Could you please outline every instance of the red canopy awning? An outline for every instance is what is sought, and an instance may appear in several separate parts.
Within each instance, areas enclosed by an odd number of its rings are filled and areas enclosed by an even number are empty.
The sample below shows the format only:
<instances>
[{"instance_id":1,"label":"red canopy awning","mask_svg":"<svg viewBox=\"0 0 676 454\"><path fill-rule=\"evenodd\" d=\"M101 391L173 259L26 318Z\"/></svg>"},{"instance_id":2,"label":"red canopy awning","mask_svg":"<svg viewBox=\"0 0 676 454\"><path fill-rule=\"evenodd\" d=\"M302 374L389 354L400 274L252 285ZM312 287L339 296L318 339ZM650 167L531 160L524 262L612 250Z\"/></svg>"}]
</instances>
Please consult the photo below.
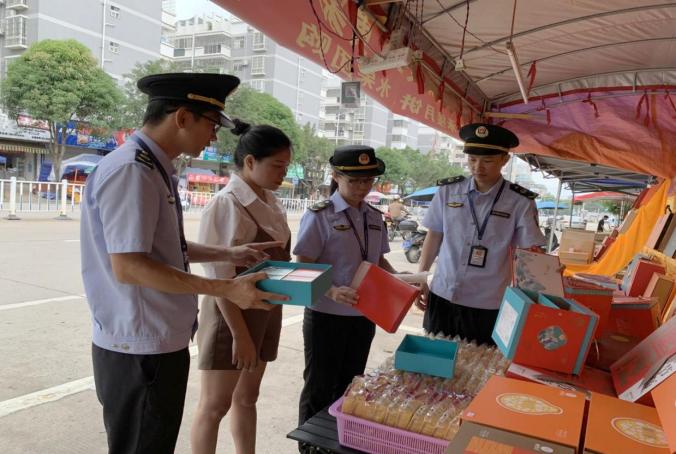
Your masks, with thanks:
<instances>
[{"instance_id":1,"label":"red canopy awning","mask_svg":"<svg viewBox=\"0 0 676 454\"><path fill-rule=\"evenodd\" d=\"M200 174L188 173L187 178L188 182L210 184L214 184L225 185L229 182L229 178L224 176L223 177L216 175Z\"/></svg>"},{"instance_id":2,"label":"red canopy awning","mask_svg":"<svg viewBox=\"0 0 676 454\"><path fill-rule=\"evenodd\" d=\"M577 202L595 200L631 200L637 197L635 196L621 193L605 191L606 192L597 192L585 194L575 194L575 201Z\"/></svg>"},{"instance_id":3,"label":"red canopy awning","mask_svg":"<svg viewBox=\"0 0 676 454\"><path fill-rule=\"evenodd\" d=\"M361 80L363 90L387 108L456 137L459 126L479 120L501 122L520 136L521 144L515 151L587 161L668 178L676 175L676 50L673 33L676 26L676 8L672 1L621 0L566 2L555 0L519 0L515 15L512 10L514 3L486 0L458 1L364 2L373 5L357 9L353 0L306 0L290 3L277 0L213 0L286 47L327 68L344 79ZM359 72L358 61L352 73L349 64L353 56L381 54L392 30L406 30L405 45L424 52L422 58L408 66L367 75ZM510 41L517 50L522 72L529 94L529 102L524 104L505 47ZM354 31L365 38L353 46Z\"/></svg>"}]
</instances>

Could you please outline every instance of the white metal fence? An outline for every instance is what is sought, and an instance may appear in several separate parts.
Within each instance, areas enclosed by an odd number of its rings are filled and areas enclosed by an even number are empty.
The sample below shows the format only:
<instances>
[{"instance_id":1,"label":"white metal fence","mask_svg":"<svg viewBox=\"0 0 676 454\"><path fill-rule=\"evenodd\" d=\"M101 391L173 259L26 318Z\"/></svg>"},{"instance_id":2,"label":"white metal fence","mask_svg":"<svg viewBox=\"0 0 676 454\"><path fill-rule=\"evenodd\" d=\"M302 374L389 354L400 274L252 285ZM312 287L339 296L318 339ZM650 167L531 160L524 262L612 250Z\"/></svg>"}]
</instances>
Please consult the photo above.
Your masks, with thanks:
<instances>
[{"instance_id":1,"label":"white metal fence","mask_svg":"<svg viewBox=\"0 0 676 454\"><path fill-rule=\"evenodd\" d=\"M85 188L83 184L74 184L65 180L57 182L21 181L13 177L9 179L0 180L0 212L8 212L8 218L16 218L17 213L40 212L56 212L65 217L70 212L79 211L81 199L84 195ZM200 212L211 200L215 194L206 192L186 191L179 191L182 206L185 213ZM280 198L283 205L289 214L301 214L315 201L308 199Z\"/></svg>"}]
</instances>

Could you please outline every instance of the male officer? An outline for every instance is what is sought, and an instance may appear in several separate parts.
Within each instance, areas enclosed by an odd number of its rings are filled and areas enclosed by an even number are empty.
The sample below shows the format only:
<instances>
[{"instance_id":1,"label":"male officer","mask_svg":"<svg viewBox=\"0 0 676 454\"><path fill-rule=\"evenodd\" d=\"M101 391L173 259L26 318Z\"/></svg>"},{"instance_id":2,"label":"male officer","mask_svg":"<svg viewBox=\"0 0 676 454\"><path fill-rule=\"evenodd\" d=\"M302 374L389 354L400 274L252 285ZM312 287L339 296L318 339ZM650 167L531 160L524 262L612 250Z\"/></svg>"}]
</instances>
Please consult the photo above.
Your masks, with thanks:
<instances>
[{"instance_id":1,"label":"male officer","mask_svg":"<svg viewBox=\"0 0 676 454\"><path fill-rule=\"evenodd\" d=\"M248 265L265 258L263 250L278 243L264 243L227 249L186 242L173 160L182 153L195 157L214 139L220 126L232 126L222 110L225 97L240 83L237 78L225 75L180 73L149 76L139 80L138 87L150 96L143 127L120 147L101 160L87 180L81 222L82 276L92 315L93 331L92 354L97 395L102 406L110 453L173 453L181 420L189 368L188 344L196 328L197 293L224 297L243 308L270 308L263 300L280 298L256 289L254 283L264 277L264 273L230 280L206 279L189 273L188 256L192 262L227 261Z\"/></svg>"},{"instance_id":2,"label":"male officer","mask_svg":"<svg viewBox=\"0 0 676 454\"><path fill-rule=\"evenodd\" d=\"M467 155L472 178L454 177L439 181L440 186L423 221L428 230L421 255L419 271L428 271L437 255L439 259L430 288L424 287L417 306L425 311L424 327L428 332L459 336L482 343L492 343L491 336L503 293L510 280L510 249L514 247L533 248L544 245L545 239L539 228L535 203L536 194L502 178L501 169L509 160L509 150L519 145L518 138L508 129L488 124L469 124L460 129L460 137L465 141L464 150Z\"/></svg>"}]
</instances>

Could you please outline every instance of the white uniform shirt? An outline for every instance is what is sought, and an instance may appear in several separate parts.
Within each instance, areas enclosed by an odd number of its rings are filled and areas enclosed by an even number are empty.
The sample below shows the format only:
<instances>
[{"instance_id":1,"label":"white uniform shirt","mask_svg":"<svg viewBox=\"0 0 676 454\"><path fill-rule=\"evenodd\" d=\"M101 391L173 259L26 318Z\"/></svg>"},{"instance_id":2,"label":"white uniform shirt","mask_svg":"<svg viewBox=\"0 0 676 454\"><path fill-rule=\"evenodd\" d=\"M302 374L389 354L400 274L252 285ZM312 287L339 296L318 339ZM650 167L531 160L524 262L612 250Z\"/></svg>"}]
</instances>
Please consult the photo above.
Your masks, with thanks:
<instances>
[{"instance_id":1,"label":"white uniform shirt","mask_svg":"<svg viewBox=\"0 0 676 454\"><path fill-rule=\"evenodd\" d=\"M440 186L422 223L430 230L443 233L436 269L430 288L432 292L455 304L482 309L498 309L505 289L509 284L511 276L510 249L514 247L524 248L545 243L545 239L538 225L535 202L516 191L516 187L501 178L491 189L482 194L475 187L473 177L462 181ZM488 249L485 267L481 268L468 265L472 245L481 245ZM468 197L472 197L480 225L488 214L488 223L482 239L478 239L477 229L469 207ZM491 206L504 180L506 185L492 211Z\"/></svg>"},{"instance_id":2,"label":"white uniform shirt","mask_svg":"<svg viewBox=\"0 0 676 454\"><path fill-rule=\"evenodd\" d=\"M187 347L196 327L197 295L165 293L141 286L122 284L114 276L109 255L115 253L146 253L151 259L184 271L183 255L179 238L179 222L175 204L180 202L173 200L171 192L155 165L146 159L137 159L137 151L141 148L132 138L103 158L87 179L81 210L81 261L83 281L92 316L93 343L104 349L136 354L152 354L173 352ZM146 143L175 185L176 181L175 170L169 158L157 144L138 130L134 135Z\"/></svg>"}]
</instances>

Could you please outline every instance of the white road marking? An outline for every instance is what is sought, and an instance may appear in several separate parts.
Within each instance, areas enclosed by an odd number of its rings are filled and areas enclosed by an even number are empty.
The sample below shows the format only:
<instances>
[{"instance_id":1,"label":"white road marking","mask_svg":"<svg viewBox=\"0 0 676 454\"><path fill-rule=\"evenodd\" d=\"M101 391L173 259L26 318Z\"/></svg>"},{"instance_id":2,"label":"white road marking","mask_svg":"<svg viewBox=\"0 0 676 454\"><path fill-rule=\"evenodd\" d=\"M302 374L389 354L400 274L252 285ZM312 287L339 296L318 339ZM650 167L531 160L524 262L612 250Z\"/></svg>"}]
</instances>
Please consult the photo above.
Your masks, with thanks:
<instances>
[{"instance_id":1,"label":"white road marking","mask_svg":"<svg viewBox=\"0 0 676 454\"><path fill-rule=\"evenodd\" d=\"M59 385L0 402L0 418L19 411L46 403L55 401L67 396L81 392L89 389L94 391L94 379L92 375L84 378Z\"/></svg>"},{"instance_id":2,"label":"white road marking","mask_svg":"<svg viewBox=\"0 0 676 454\"><path fill-rule=\"evenodd\" d=\"M93 375L80 379L76 380L21 396L0 402L0 418L22 410L58 400L87 390L95 390ZM304 315L300 314L288 317L282 320L282 326L285 327L296 324L302 321ZM189 348L189 352L192 358L198 354L198 345L194 345ZM72 298L79 298L74 295Z\"/></svg>"},{"instance_id":3,"label":"white road marking","mask_svg":"<svg viewBox=\"0 0 676 454\"><path fill-rule=\"evenodd\" d=\"M69 295L67 296L43 299L23 302L3 305L0 305L0 311L8 310L39 305L47 303L56 302L75 300L84 298L84 296L74 295Z\"/></svg>"}]
</instances>

